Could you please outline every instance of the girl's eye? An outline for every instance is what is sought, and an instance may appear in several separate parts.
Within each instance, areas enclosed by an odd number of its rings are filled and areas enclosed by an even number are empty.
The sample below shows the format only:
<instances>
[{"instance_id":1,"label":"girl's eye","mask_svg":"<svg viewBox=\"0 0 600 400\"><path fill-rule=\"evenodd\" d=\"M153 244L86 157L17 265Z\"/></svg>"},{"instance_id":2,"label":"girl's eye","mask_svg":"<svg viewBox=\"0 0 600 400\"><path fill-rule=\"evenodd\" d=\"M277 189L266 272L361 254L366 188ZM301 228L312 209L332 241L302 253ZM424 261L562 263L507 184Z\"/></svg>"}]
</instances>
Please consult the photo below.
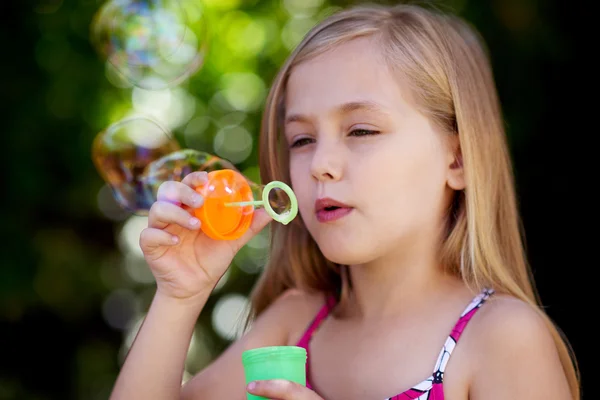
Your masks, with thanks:
<instances>
[{"instance_id":1,"label":"girl's eye","mask_svg":"<svg viewBox=\"0 0 600 400\"><path fill-rule=\"evenodd\" d=\"M350 132L350 136L365 136L378 134L381 132L377 131L364 129L355 129Z\"/></svg>"},{"instance_id":2,"label":"girl's eye","mask_svg":"<svg viewBox=\"0 0 600 400\"><path fill-rule=\"evenodd\" d=\"M311 143L313 139L311 138L300 138L292 143L290 147L293 148L300 147L305 145Z\"/></svg>"},{"instance_id":3,"label":"girl's eye","mask_svg":"<svg viewBox=\"0 0 600 400\"><path fill-rule=\"evenodd\" d=\"M381 132L379 131L364 129L355 129L350 132L349 136L354 136L359 137L379 134ZM306 138L301 138L293 142L290 146L290 148L297 148L314 142L313 138L304 137Z\"/></svg>"}]
</instances>

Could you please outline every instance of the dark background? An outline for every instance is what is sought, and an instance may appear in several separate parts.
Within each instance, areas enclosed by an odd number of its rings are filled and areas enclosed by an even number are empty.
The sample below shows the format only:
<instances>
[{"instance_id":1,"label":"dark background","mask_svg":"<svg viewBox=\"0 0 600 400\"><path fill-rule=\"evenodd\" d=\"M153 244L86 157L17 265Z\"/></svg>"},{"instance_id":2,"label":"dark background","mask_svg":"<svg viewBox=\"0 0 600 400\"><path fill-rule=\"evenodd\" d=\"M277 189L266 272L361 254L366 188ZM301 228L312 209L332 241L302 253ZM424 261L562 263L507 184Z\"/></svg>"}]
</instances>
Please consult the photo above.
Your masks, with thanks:
<instances>
[{"instance_id":1,"label":"dark background","mask_svg":"<svg viewBox=\"0 0 600 400\"><path fill-rule=\"evenodd\" d=\"M3 128L0 137L2 176L0 299L0 399L107 399L136 320L142 316L150 301L153 287L130 246L123 241L124 230L135 229L134 218L118 213L91 159L93 137L132 109L132 87L117 87L106 78L105 64L90 43L90 23L102 2L90 0L43 0L5 3L1 27ZM528 254L544 307L569 339L577 355L585 384L592 351L583 345L584 330L597 312L586 310L582 285L597 263L590 238L597 236L587 208L589 174L582 150L592 147L593 133L587 122L597 113L591 106L597 99L585 74L598 75L582 41L587 25L579 19L587 12L569 2L556 0L456 0L429 3L458 12L480 30L489 46L513 156L520 204L526 233ZM216 95L228 84L219 78L228 73L250 73L261 78L266 88L300 32L334 7L358 3L350 1L265 1L207 0L205 21L213 33L204 67L180 88L195 99L195 109L172 130L182 146L201 149L224 156L232 153L212 145L225 119L231 118L256 140L263 97L255 97L253 105L235 109ZM230 318L255 281L264 245L260 243L237 256L227 280L212 296L198 323L198 338L186 371L192 375L222 351L231 338L214 326L217 312ZM270 27L263 45L250 49L242 43L254 21ZM256 176L256 145L237 165L250 176ZM207 127L199 128L205 119L211 120ZM592 100L581 98L589 90ZM299 12L311 18L297 18ZM295 12L297 22L289 22Z\"/></svg>"}]
</instances>

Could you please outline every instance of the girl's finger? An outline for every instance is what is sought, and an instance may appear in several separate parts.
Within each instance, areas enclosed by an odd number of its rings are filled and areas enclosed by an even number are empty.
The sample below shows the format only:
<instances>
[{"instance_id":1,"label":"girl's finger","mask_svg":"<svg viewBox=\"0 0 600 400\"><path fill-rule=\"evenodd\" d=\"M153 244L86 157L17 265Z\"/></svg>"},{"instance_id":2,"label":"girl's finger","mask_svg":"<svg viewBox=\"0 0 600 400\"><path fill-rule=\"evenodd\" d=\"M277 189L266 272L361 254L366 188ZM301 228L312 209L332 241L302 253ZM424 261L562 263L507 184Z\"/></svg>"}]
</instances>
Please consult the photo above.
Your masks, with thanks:
<instances>
[{"instance_id":1,"label":"girl's finger","mask_svg":"<svg viewBox=\"0 0 600 400\"><path fill-rule=\"evenodd\" d=\"M171 246L176 245L179 241L178 237L167 232L163 230L152 228L145 228L141 233L139 243L142 250L145 254L153 252L156 248L164 246Z\"/></svg>"},{"instance_id":2,"label":"girl's finger","mask_svg":"<svg viewBox=\"0 0 600 400\"><path fill-rule=\"evenodd\" d=\"M257 396L265 397L270 399L289 400L324 400L313 391L304 386L297 383L286 380L278 379L272 380L261 380L250 382L247 387L248 392Z\"/></svg>"},{"instance_id":3,"label":"girl's finger","mask_svg":"<svg viewBox=\"0 0 600 400\"><path fill-rule=\"evenodd\" d=\"M158 201L153 204L149 212L148 219L148 227L162 229L171 224L176 224L186 229L197 230L200 226L200 221L185 210L178 206L165 201Z\"/></svg>"},{"instance_id":4,"label":"girl's finger","mask_svg":"<svg viewBox=\"0 0 600 400\"><path fill-rule=\"evenodd\" d=\"M197 171L189 174L185 176L183 180L180 182L192 188L194 188L200 186L204 184L208 181L208 173L205 171Z\"/></svg>"},{"instance_id":5,"label":"girl's finger","mask_svg":"<svg viewBox=\"0 0 600 400\"><path fill-rule=\"evenodd\" d=\"M203 197L189 186L181 182L171 181L165 181L159 187L157 193L157 201L162 202L167 202L178 205L184 204L192 208L199 208L203 203Z\"/></svg>"}]
</instances>

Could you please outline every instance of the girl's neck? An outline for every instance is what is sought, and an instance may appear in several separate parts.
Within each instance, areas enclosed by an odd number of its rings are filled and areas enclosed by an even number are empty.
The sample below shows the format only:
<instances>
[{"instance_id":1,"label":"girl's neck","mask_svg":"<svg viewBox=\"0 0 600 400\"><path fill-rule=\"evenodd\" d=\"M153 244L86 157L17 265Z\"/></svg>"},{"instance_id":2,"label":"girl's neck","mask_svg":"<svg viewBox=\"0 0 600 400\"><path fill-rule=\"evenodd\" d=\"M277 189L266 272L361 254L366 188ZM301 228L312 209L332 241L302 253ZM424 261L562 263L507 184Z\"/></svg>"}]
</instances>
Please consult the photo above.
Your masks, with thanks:
<instances>
[{"instance_id":1,"label":"girl's neck","mask_svg":"<svg viewBox=\"0 0 600 400\"><path fill-rule=\"evenodd\" d=\"M342 310L343 314L349 318L358 318L362 320L373 320L416 313L422 307L427 307L431 302L442 298L463 284L458 278L445 274L434 251L411 251L410 254L391 254L366 264L349 266L349 276L352 283L352 288L346 307Z\"/></svg>"}]
</instances>

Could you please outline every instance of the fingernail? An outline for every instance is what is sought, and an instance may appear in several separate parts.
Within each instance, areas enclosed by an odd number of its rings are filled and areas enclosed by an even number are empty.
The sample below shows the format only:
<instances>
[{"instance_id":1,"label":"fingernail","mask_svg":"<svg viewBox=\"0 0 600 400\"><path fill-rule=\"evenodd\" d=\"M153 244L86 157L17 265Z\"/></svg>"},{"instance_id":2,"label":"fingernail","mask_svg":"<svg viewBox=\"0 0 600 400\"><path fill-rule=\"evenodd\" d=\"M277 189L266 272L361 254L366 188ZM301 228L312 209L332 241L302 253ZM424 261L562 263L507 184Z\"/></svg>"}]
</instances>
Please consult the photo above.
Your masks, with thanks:
<instances>
[{"instance_id":1,"label":"fingernail","mask_svg":"<svg viewBox=\"0 0 600 400\"><path fill-rule=\"evenodd\" d=\"M203 180L207 180L208 176L208 172L206 171L201 171L199 175L198 176L199 179Z\"/></svg>"},{"instance_id":2,"label":"fingernail","mask_svg":"<svg viewBox=\"0 0 600 400\"><path fill-rule=\"evenodd\" d=\"M247 385L247 389L250 391L252 391L256 388L256 384L255 382L251 382Z\"/></svg>"},{"instance_id":3,"label":"fingernail","mask_svg":"<svg viewBox=\"0 0 600 400\"><path fill-rule=\"evenodd\" d=\"M172 236L171 239L173 243L177 244L179 242L179 238L176 236Z\"/></svg>"},{"instance_id":4,"label":"fingernail","mask_svg":"<svg viewBox=\"0 0 600 400\"><path fill-rule=\"evenodd\" d=\"M201 202L202 198L201 196L196 194L192 196L192 200L191 198L193 204L199 204Z\"/></svg>"},{"instance_id":5,"label":"fingernail","mask_svg":"<svg viewBox=\"0 0 600 400\"><path fill-rule=\"evenodd\" d=\"M189 222L190 226L196 226L199 222L198 218L192 217Z\"/></svg>"}]
</instances>

